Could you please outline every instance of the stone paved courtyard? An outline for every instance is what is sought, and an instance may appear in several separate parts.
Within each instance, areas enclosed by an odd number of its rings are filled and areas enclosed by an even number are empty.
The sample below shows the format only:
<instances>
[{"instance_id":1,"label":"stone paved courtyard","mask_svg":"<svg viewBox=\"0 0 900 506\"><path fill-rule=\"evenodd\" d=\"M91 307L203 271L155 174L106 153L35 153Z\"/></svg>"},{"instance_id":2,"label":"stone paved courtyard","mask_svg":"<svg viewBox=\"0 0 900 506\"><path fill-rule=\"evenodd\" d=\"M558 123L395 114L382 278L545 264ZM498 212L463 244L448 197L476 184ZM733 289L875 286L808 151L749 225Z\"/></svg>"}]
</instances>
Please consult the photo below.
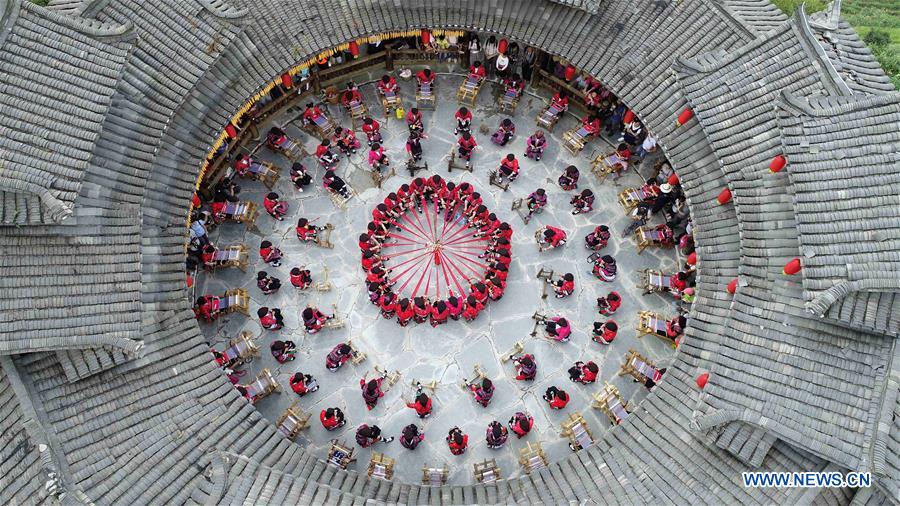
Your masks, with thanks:
<instances>
[{"instance_id":1,"label":"stone paved courtyard","mask_svg":"<svg viewBox=\"0 0 900 506\"><path fill-rule=\"evenodd\" d=\"M633 238L620 238L620 231L631 222L616 201L619 190L640 184L642 178L632 169L618 183L610 179L600 185L589 171L589 156L612 149L610 140L594 139L577 158L561 147L562 134L577 123L576 117L564 117L549 136L549 146L540 163L523 158L525 140L536 129L534 118L545 105L545 97L524 96L513 118L518 132L511 145L500 149L488 139L504 116L496 112L492 84L482 87L472 131L481 147L473 156L475 172L447 171L447 158L457 139L453 134L456 90L463 77L443 74L437 79L438 103L436 111L423 111L427 138L422 142L430 171L453 181L469 181L480 192L489 208L513 226L513 261L504 298L490 304L474 323L452 322L434 329L428 324L400 328L395 321L385 321L367 299L356 241L370 217L373 206L410 177L405 170L406 123L393 118L386 120L372 84L360 86L371 114L381 123L386 149L398 174L385 181L383 191L372 186L365 157L366 145L350 161L343 157L337 171L358 191L346 210L337 209L321 189L322 170L311 156L303 161L314 176L316 188L297 194L288 178L289 161L262 148L256 155L283 168L275 190L291 204L286 219L279 223L262 211L253 228L231 222L220 226L211 236L216 245L248 244L251 264L246 273L231 268L199 276L196 293L219 294L227 288L245 287L251 295L250 318L235 313L201 327L215 348L221 350L229 338L246 329L258 338L262 356L244 367L246 383L264 367L276 371L283 390L256 403L261 414L273 422L297 398L303 410L314 413L310 426L296 441L324 459L332 437L352 443L356 427L361 423L378 424L386 435L397 435L410 422L425 428L426 440L413 452L395 443L357 450L357 470L364 472L372 450L397 458L395 480L419 483L422 465L449 465L451 484L473 483L472 465L486 458L495 458L505 478L519 474L518 451L528 442L541 442L551 462L570 452L558 424L572 412L582 412L596 437L611 426L605 414L590 407L591 394L600 390L605 380L617 386L633 407L647 394L644 387L616 374L630 347L664 366L675 352L668 343L652 336L636 338L637 311L647 309L673 315L676 308L671 296L643 295L637 284L639 268L676 269L674 250L647 249L639 257ZM604 251L616 257L620 276L612 283L603 283L591 276L582 237L602 222L610 226L614 237ZM604 321L595 310L595 298L614 289L623 295L624 302L614 317L621 327L616 341L608 347L593 343L589 336L593 321ZM484 429L494 418L504 423L520 409L535 416L535 429L523 440L512 438L501 450L489 450L484 443ZM594 212L573 217L569 200L574 192L564 192L555 184L558 176L569 163L577 165L582 175L578 189L591 188L597 196ZM360 395L359 380L367 374L372 378L375 365L402 372L402 377L372 411L367 411ZM562 344L531 336L532 314L537 310L566 316L574 325L572 341ZM534 276L542 266L576 275L576 293L567 299L541 298L541 284ZM298 313L310 303L330 313L332 304L347 321L345 328L306 335ZM299 243L293 230L299 216L334 225L333 250ZM499 361L518 339L525 343L526 352L535 354L539 365L537 380L526 383L514 381L513 365ZM402 400L413 396L412 380L438 380L434 415L421 422ZM480 363L498 387L488 409L477 405L460 383ZM347 365L334 374L325 370L324 357L334 345L349 338L369 358L359 366ZM326 265L334 288L328 292L297 292L288 284L289 270L305 264L318 282ZM510 207L512 202L540 187L548 190L549 208L526 225ZM488 183L489 173L506 153L515 153L521 164L521 176L505 191ZM569 234L569 243L564 249L539 253L533 233L545 223L561 227ZM594 360L602 368L596 384L584 386L570 383L566 371L576 360ZM254 315L260 306L279 307L285 316L286 327L278 332L263 331ZM298 359L280 367L268 351L269 344L276 338L293 340L299 348ZM298 370L317 377L321 389L300 399L289 389L288 377ZM316 419L321 408L339 406L347 416L347 426L333 433L325 431ZM471 437L468 453L452 457L444 440L448 430L457 424ZM572 399L565 411L552 411L540 397L550 384L566 389ZM282 249L286 255L279 269L263 264L256 250L264 237ZM258 269L278 276L284 285L278 293L265 297L254 284ZM261 183L242 180L242 197L261 204L266 190ZM319 142L289 122L285 129L312 153ZM414 83L401 81L401 94L407 111L414 103ZM328 114L346 127L351 121L339 106L328 106ZM283 126L298 113L289 109L273 120ZM646 176L652 164L648 159L640 167Z\"/></svg>"}]
</instances>

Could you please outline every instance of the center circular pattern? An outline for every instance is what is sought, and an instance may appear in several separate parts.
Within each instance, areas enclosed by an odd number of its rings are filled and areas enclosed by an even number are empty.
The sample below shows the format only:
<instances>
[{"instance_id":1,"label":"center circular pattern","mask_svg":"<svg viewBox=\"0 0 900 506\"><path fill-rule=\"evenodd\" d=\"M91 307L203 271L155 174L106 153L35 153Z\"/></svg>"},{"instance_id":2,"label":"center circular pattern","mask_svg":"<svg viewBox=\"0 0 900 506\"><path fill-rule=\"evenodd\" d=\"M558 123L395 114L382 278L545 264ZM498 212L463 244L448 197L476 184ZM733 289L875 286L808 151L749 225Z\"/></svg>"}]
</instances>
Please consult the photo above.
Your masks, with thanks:
<instances>
[{"instance_id":1,"label":"center circular pattern","mask_svg":"<svg viewBox=\"0 0 900 506\"><path fill-rule=\"evenodd\" d=\"M429 321L435 326L460 317L470 321L476 317L488 302L501 298L505 289L511 250L510 241L512 230L508 223L502 222L484 205L480 195L470 183L446 183L438 174L427 179L417 178L388 195L372 212L373 220L360 240L362 252L362 266L365 271L371 302L380 307L383 317L396 318L403 327L411 321L422 323Z\"/></svg>"}]
</instances>

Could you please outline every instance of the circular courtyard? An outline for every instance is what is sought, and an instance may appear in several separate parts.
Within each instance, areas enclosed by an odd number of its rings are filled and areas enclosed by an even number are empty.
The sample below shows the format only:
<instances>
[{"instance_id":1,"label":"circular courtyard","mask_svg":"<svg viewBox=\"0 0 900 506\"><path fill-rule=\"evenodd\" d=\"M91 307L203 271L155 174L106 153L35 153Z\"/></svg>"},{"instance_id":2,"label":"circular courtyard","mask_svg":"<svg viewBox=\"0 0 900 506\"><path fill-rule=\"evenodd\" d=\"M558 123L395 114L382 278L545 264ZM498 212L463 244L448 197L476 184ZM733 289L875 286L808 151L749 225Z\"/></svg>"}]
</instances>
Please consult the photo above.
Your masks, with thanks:
<instances>
[{"instance_id":1,"label":"circular courtyard","mask_svg":"<svg viewBox=\"0 0 900 506\"><path fill-rule=\"evenodd\" d=\"M355 190L344 208L338 207L321 184L323 170L312 155L302 159L314 182L298 193L287 176L291 161L263 146L252 156L281 168L281 177L271 190L258 181L239 179L241 200L256 202L262 211L253 225L225 222L209 234L218 247L243 243L250 250L247 272L232 268L199 274L195 294L222 294L226 289L243 288L250 294L249 316L232 313L200 326L214 349L222 351L234 337L246 331L260 348L260 356L241 367L243 385L268 368L281 386L280 392L258 400L254 406L273 423L294 403L313 417L296 441L324 459L334 438L352 444L359 424L378 425L385 436L398 436L409 423L419 424L426 437L414 452L394 442L356 449L357 469L363 472L372 450L396 458L395 479L410 483L421 481L422 468L448 466L450 484L472 483L472 464L494 458L506 478L520 474L519 449L539 441L549 462L570 454L569 440L561 436L561 424L576 411L584 417L596 440L613 424L591 401L608 383L618 389L631 411L638 408L648 389L619 371L631 349L662 368L674 357L671 341L637 332L640 310L671 317L678 314L678 305L670 294L644 294L639 273L646 268L675 273L684 265L675 250L649 247L639 254L633 235L621 233L633 222L618 201L622 189L642 186L662 155L657 151L623 172L622 178L601 181L590 172L593 157L616 150L619 135L594 138L576 157L563 146L563 134L579 125L581 115L566 114L547 135L547 148L539 162L524 157L526 138L538 129L534 118L547 107L549 95L524 94L513 114L498 112L494 84L485 84L478 95L471 132L479 144L472 157L472 172L447 168L459 136L454 135L457 89L466 76L440 73L436 82L436 108L423 111L423 170L411 175L406 166L407 125L391 115L385 118L373 83L381 74L356 79L370 113L381 123L382 143L395 171L377 187L370 173L364 135L356 129L363 146L356 155L342 156L335 172ZM370 300L365 273L360 267L359 235L372 219L372 210L401 185L436 174L457 185L467 182L479 190L485 206L512 227L512 256L502 298L490 302L472 322L451 320L442 325L396 325L396 318L386 319ZM468 291L473 278L485 277L484 241L465 221L428 205L403 212L382 250L392 288L402 297L427 297L432 301ZM612 235L602 254L615 257L619 273L614 281L604 282L595 277L583 237L604 223ZM534 416L534 429L523 439L512 438L500 449L487 448L484 429L494 420L504 423L518 411ZM593 324L611 318L598 313L597 300L612 291L622 294L622 305L613 316L620 330L611 345L601 345L591 339ZM276 124L313 154L320 141L299 127L302 104L276 113L260 129L262 142L269 126ZM298 240L294 229L299 218L334 226L329 238L333 249ZM361 397L360 380L379 376L385 370L395 382L370 411ZM476 365L495 383L495 395L487 407L476 404L463 379L472 379ZM335 373L326 369L325 357L338 343L349 342L367 357L358 364L347 363ZM539 364L534 381L519 381L509 356L518 342ZM567 343L548 339L532 316L567 318L573 331ZM490 183L490 175L510 152L520 160L520 176L505 189ZM574 275L575 290L570 296L558 299L544 279L536 277L541 270ZM433 415L421 420L406 404L415 398L415 383L432 384ZM336 317L337 326L308 334L300 313L310 305ZM513 203L544 187L549 202L526 223ZM534 233L548 225L564 230L569 238L564 246L540 252ZM596 383L584 385L570 381L568 369L578 362L594 361L599 367ZM469 450L461 456L451 455L444 438L455 425L469 435ZM322 409L339 406L348 423L336 431L325 431L317 418ZM263 329L255 315L260 307L280 308L285 326L277 331ZM315 377L320 389L300 397L290 390L289 380L297 371ZM263 198L274 190L288 206L284 221L275 220L262 209ZM297 359L279 365L268 349L275 339L294 342ZM494 144L489 138L505 117L514 121L518 133L505 147ZM593 211L574 215L570 199L587 187L596 195ZM564 410L552 410L542 396L551 385L567 391L571 400ZM256 250L265 239L284 252L280 267L264 263ZM287 282L294 267L309 269L314 283L307 290L297 290ZM556 180L570 164L582 173L577 190L564 191ZM281 289L265 296L256 285L258 270L281 279ZM351 126L351 118L341 105L320 105L339 125ZM400 95L406 110L414 106L415 81L400 81ZM650 226L664 222L656 216Z\"/></svg>"}]
</instances>

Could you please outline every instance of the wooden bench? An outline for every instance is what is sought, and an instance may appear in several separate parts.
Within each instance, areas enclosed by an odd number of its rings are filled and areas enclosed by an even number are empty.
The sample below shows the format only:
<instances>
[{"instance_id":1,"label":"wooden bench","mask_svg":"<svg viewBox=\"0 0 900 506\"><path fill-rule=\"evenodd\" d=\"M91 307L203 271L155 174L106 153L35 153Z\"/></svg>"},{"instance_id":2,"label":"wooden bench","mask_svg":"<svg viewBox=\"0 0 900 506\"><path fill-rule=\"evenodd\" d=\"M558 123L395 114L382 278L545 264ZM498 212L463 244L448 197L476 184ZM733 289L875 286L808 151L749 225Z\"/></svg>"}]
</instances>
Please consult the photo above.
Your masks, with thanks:
<instances>
[{"instance_id":1,"label":"wooden bench","mask_svg":"<svg viewBox=\"0 0 900 506\"><path fill-rule=\"evenodd\" d=\"M329 197L334 205L339 209L343 210L347 208L348 203L353 197L356 193L354 189L345 182L345 184L348 189L349 196L346 198L339 194L339 193L326 188L326 192L328 193Z\"/></svg>"},{"instance_id":2,"label":"wooden bench","mask_svg":"<svg viewBox=\"0 0 900 506\"><path fill-rule=\"evenodd\" d=\"M292 162L297 161L309 155L308 154L303 147L301 143L296 140L286 136L286 140L279 147L273 147L273 150L283 155L292 161Z\"/></svg>"},{"instance_id":3,"label":"wooden bench","mask_svg":"<svg viewBox=\"0 0 900 506\"><path fill-rule=\"evenodd\" d=\"M625 361L621 367L618 376L629 375L639 382L646 382L648 377L652 378L658 375L658 368L650 361L631 348L625 357Z\"/></svg>"},{"instance_id":4,"label":"wooden bench","mask_svg":"<svg viewBox=\"0 0 900 506\"><path fill-rule=\"evenodd\" d=\"M351 340L346 343L351 347L351 364L358 365L365 361L367 357L367 354L358 350L353 344Z\"/></svg>"},{"instance_id":5,"label":"wooden bench","mask_svg":"<svg viewBox=\"0 0 900 506\"><path fill-rule=\"evenodd\" d=\"M377 376L383 377L384 379L382 386L382 391L386 392L396 384L398 383L401 378L402 373L398 370L394 370L394 372L389 372L384 368L376 364L373 368ZM368 370L364 376L363 380L367 382Z\"/></svg>"},{"instance_id":6,"label":"wooden bench","mask_svg":"<svg viewBox=\"0 0 900 506\"><path fill-rule=\"evenodd\" d=\"M536 118L536 123L538 127L548 130L548 132L552 132L554 127L562 116L564 111L550 104L538 114Z\"/></svg>"},{"instance_id":7,"label":"wooden bench","mask_svg":"<svg viewBox=\"0 0 900 506\"><path fill-rule=\"evenodd\" d=\"M505 191L503 192L507 191L511 181L510 182L508 178L505 183L503 183L498 171L493 171L489 177L489 184L495 186Z\"/></svg>"},{"instance_id":8,"label":"wooden bench","mask_svg":"<svg viewBox=\"0 0 900 506\"><path fill-rule=\"evenodd\" d=\"M585 147L591 138L583 126L578 126L568 131L563 134L563 142L564 146L573 156L577 156Z\"/></svg>"},{"instance_id":9,"label":"wooden bench","mask_svg":"<svg viewBox=\"0 0 900 506\"><path fill-rule=\"evenodd\" d=\"M545 455L540 442L534 443L528 442L526 447L519 450L519 462L526 474L530 474L535 471L546 468L548 465L548 461Z\"/></svg>"},{"instance_id":10,"label":"wooden bench","mask_svg":"<svg viewBox=\"0 0 900 506\"><path fill-rule=\"evenodd\" d=\"M615 171L617 166L621 166L622 162L617 153L614 151L611 153L602 153L594 158L591 163L591 171L598 179L602 183L611 173Z\"/></svg>"},{"instance_id":11,"label":"wooden bench","mask_svg":"<svg viewBox=\"0 0 900 506\"><path fill-rule=\"evenodd\" d=\"M427 465L422 468L422 484L428 486L438 487L446 484L449 474L449 470L447 466L439 467L428 467Z\"/></svg>"},{"instance_id":12,"label":"wooden bench","mask_svg":"<svg viewBox=\"0 0 900 506\"><path fill-rule=\"evenodd\" d=\"M270 162L258 161L253 161L247 171L241 177L249 177L264 183L267 188L271 190L280 178L279 168Z\"/></svg>"},{"instance_id":13,"label":"wooden bench","mask_svg":"<svg viewBox=\"0 0 900 506\"><path fill-rule=\"evenodd\" d=\"M334 248L333 244L330 240L331 234L334 229L334 225L330 223L326 223L322 229L317 232L316 236L315 243L318 247L330 249Z\"/></svg>"},{"instance_id":14,"label":"wooden bench","mask_svg":"<svg viewBox=\"0 0 900 506\"><path fill-rule=\"evenodd\" d=\"M229 268L234 267L246 272L248 265L249 255L247 246L239 243L239 245L232 245L217 249L213 254L211 263L205 264L206 269L212 271L222 268Z\"/></svg>"},{"instance_id":15,"label":"wooden bench","mask_svg":"<svg viewBox=\"0 0 900 506\"><path fill-rule=\"evenodd\" d=\"M533 211L529 211L527 204L526 206L527 200L526 198L520 198L513 201L511 209L516 211L525 224L528 224L530 220L536 214L542 214L544 207L538 207Z\"/></svg>"},{"instance_id":16,"label":"wooden bench","mask_svg":"<svg viewBox=\"0 0 900 506\"><path fill-rule=\"evenodd\" d=\"M475 481L479 483L490 483L495 482L501 479L500 469L495 460L496 459L488 459L481 462L474 463L473 465Z\"/></svg>"},{"instance_id":17,"label":"wooden bench","mask_svg":"<svg viewBox=\"0 0 900 506\"><path fill-rule=\"evenodd\" d=\"M622 205L625 211L629 212L641 202L659 195L655 191L651 192L646 191L642 188L626 188L619 194L618 199L619 204Z\"/></svg>"},{"instance_id":18,"label":"wooden bench","mask_svg":"<svg viewBox=\"0 0 900 506\"><path fill-rule=\"evenodd\" d=\"M498 111L510 114L514 113L518 105L521 96L513 90L506 90L498 95L497 106L498 104Z\"/></svg>"},{"instance_id":19,"label":"wooden bench","mask_svg":"<svg viewBox=\"0 0 900 506\"><path fill-rule=\"evenodd\" d=\"M249 304L250 298L247 290L240 288L228 289L220 299L220 303L219 310L227 314L228 313L239 312L245 315L249 316Z\"/></svg>"},{"instance_id":20,"label":"wooden bench","mask_svg":"<svg viewBox=\"0 0 900 506\"><path fill-rule=\"evenodd\" d=\"M423 165L417 165L415 160L412 158L407 159L406 169L410 172L410 177L415 177L416 172L423 171L428 172L429 169L427 161L422 161Z\"/></svg>"},{"instance_id":21,"label":"wooden bench","mask_svg":"<svg viewBox=\"0 0 900 506\"><path fill-rule=\"evenodd\" d=\"M584 418L579 411L571 414L561 425L562 429L561 436L565 437L569 439L570 447L575 451L590 447L594 444L594 438Z\"/></svg>"},{"instance_id":22,"label":"wooden bench","mask_svg":"<svg viewBox=\"0 0 900 506\"><path fill-rule=\"evenodd\" d=\"M480 79L467 77L465 81L459 86L457 93L457 99L458 103L466 104L474 109L476 103L477 97L484 80Z\"/></svg>"},{"instance_id":23,"label":"wooden bench","mask_svg":"<svg viewBox=\"0 0 900 506\"><path fill-rule=\"evenodd\" d=\"M485 377L487 379L487 373L485 372L480 364L475 364L473 367L473 378L462 378L461 385L464 391L470 392L470 385L475 384L480 385Z\"/></svg>"},{"instance_id":24,"label":"wooden bench","mask_svg":"<svg viewBox=\"0 0 900 506\"><path fill-rule=\"evenodd\" d=\"M393 165L389 165L387 169L383 172L380 170L372 169L370 168L369 172L372 178L373 183L376 187L380 189L384 181L392 176L397 175Z\"/></svg>"},{"instance_id":25,"label":"wooden bench","mask_svg":"<svg viewBox=\"0 0 900 506\"><path fill-rule=\"evenodd\" d=\"M669 318L654 312L648 311L641 311L638 313L639 319L637 327L638 339L646 335L655 335L668 342L674 347L676 346L675 340L667 336L666 328Z\"/></svg>"},{"instance_id":26,"label":"wooden bench","mask_svg":"<svg viewBox=\"0 0 900 506\"><path fill-rule=\"evenodd\" d=\"M395 92L386 92L388 93L380 94L380 96L384 112L385 118L389 118L389 113L397 109L402 107L402 103L399 94Z\"/></svg>"},{"instance_id":27,"label":"wooden bench","mask_svg":"<svg viewBox=\"0 0 900 506\"><path fill-rule=\"evenodd\" d=\"M332 304L334 318L332 318L323 323L323 329L336 329L344 327L346 324L346 319L340 316L338 312L335 304Z\"/></svg>"},{"instance_id":28,"label":"wooden bench","mask_svg":"<svg viewBox=\"0 0 900 506\"><path fill-rule=\"evenodd\" d=\"M457 148L455 147L451 150L448 162L448 172L452 173L452 170L464 170L472 173L474 168L470 162L467 166L463 160L463 163L457 163Z\"/></svg>"},{"instance_id":29,"label":"wooden bench","mask_svg":"<svg viewBox=\"0 0 900 506\"><path fill-rule=\"evenodd\" d=\"M605 381L605 386L601 392L593 394L592 408L599 409L609 418L612 425L617 425L629 415L627 403L616 387Z\"/></svg>"},{"instance_id":30,"label":"wooden bench","mask_svg":"<svg viewBox=\"0 0 900 506\"><path fill-rule=\"evenodd\" d=\"M548 322L550 317L546 314L539 311L535 311L531 317L534 322L532 330L530 333L531 338L537 335L539 326L544 325ZM544 333L541 336L551 341L555 341L548 334ZM545 287L548 283L543 283ZM541 273L539 271L539 278ZM545 271L542 268L541 271Z\"/></svg>"},{"instance_id":31,"label":"wooden bench","mask_svg":"<svg viewBox=\"0 0 900 506\"><path fill-rule=\"evenodd\" d=\"M302 123L301 129L311 135L317 137L321 140L330 139L336 129L337 125L332 119L324 114L323 114L314 121Z\"/></svg>"},{"instance_id":32,"label":"wooden bench","mask_svg":"<svg viewBox=\"0 0 900 506\"><path fill-rule=\"evenodd\" d=\"M541 298L546 299L548 295L547 290L548 286L552 280L555 272L551 269L547 269L542 266L541 267L536 275L538 279L542 286L542 293ZM531 317L534 319L537 313Z\"/></svg>"},{"instance_id":33,"label":"wooden bench","mask_svg":"<svg viewBox=\"0 0 900 506\"><path fill-rule=\"evenodd\" d=\"M666 274L658 270L650 269L646 269L640 272L640 288L644 289L644 294L659 293L670 291L670 285L673 274Z\"/></svg>"},{"instance_id":34,"label":"wooden bench","mask_svg":"<svg viewBox=\"0 0 900 506\"><path fill-rule=\"evenodd\" d=\"M369 477L388 481L392 479L394 472L394 459L386 456L382 453L373 452L371 456L367 471Z\"/></svg>"},{"instance_id":35,"label":"wooden bench","mask_svg":"<svg viewBox=\"0 0 900 506\"><path fill-rule=\"evenodd\" d=\"M436 105L436 90L435 83L427 83L429 84L417 85L416 95L415 96L417 108L422 109L435 109Z\"/></svg>"},{"instance_id":36,"label":"wooden bench","mask_svg":"<svg viewBox=\"0 0 900 506\"><path fill-rule=\"evenodd\" d=\"M226 220L242 223L248 226L254 223L259 213L256 205L254 202L246 201L241 201L239 202L228 202L223 213Z\"/></svg>"},{"instance_id":37,"label":"wooden bench","mask_svg":"<svg viewBox=\"0 0 900 506\"><path fill-rule=\"evenodd\" d=\"M363 118L368 117L368 110L364 102L361 99L360 101L350 102L347 107L350 113L353 127L355 129L359 127L362 123Z\"/></svg>"},{"instance_id":38,"label":"wooden bench","mask_svg":"<svg viewBox=\"0 0 900 506\"><path fill-rule=\"evenodd\" d=\"M229 346L222 353L229 361L238 364L250 363L254 357L259 357L259 349L252 336L249 331L243 331L237 336L233 338L229 341Z\"/></svg>"},{"instance_id":39,"label":"wooden bench","mask_svg":"<svg viewBox=\"0 0 900 506\"><path fill-rule=\"evenodd\" d=\"M246 389L247 395L250 399L253 404L263 398L264 398L280 389L278 382L268 368L264 368L254 380L250 383L242 386Z\"/></svg>"},{"instance_id":40,"label":"wooden bench","mask_svg":"<svg viewBox=\"0 0 900 506\"><path fill-rule=\"evenodd\" d=\"M324 275L322 280L314 283L313 288L317 291L322 292L326 292L332 290L333 286L329 279L329 271L326 263L323 267Z\"/></svg>"},{"instance_id":41,"label":"wooden bench","mask_svg":"<svg viewBox=\"0 0 900 506\"><path fill-rule=\"evenodd\" d=\"M511 356L518 355L524 351L524 344L520 341L516 341L511 349L507 352L501 355L501 361L505 363L505 362L509 361Z\"/></svg>"},{"instance_id":42,"label":"wooden bench","mask_svg":"<svg viewBox=\"0 0 900 506\"><path fill-rule=\"evenodd\" d=\"M301 430L305 429L309 427L308 421L311 417L311 413L306 413L299 407L299 401L294 401L279 417L276 422L277 429L286 437L291 441L295 441Z\"/></svg>"},{"instance_id":43,"label":"wooden bench","mask_svg":"<svg viewBox=\"0 0 900 506\"><path fill-rule=\"evenodd\" d=\"M639 255L648 247L653 246L664 248L670 248L674 247L674 241L667 240L667 235L661 230L655 226L651 227L643 226L637 228L634 233Z\"/></svg>"},{"instance_id":44,"label":"wooden bench","mask_svg":"<svg viewBox=\"0 0 900 506\"><path fill-rule=\"evenodd\" d=\"M346 470L351 463L356 460L353 458L354 448L341 441L336 439L331 441L331 445L326 459L326 463L340 468Z\"/></svg>"}]
</instances>

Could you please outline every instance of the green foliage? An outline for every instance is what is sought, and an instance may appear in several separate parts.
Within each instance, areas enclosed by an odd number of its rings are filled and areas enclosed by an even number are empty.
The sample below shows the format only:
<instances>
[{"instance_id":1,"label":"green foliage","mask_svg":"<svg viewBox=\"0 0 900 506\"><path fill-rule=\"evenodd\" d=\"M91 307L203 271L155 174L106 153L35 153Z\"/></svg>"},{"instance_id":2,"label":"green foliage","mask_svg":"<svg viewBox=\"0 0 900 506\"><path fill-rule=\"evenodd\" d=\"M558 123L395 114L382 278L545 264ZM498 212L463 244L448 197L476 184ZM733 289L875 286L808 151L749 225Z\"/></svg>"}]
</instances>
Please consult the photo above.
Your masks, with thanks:
<instances>
[{"instance_id":1,"label":"green foliage","mask_svg":"<svg viewBox=\"0 0 900 506\"><path fill-rule=\"evenodd\" d=\"M869 47L872 53L896 87L900 90L900 0L844 0L841 5L841 15L859 34ZM773 4L788 16L793 15L800 6L804 4L807 15L826 9L827 0L771 0Z\"/></svg>"},{"instance_id":2,"label":"green foliage","mask_svg":"<svg viewBox=\"0 0 900 506\"><path fill-rule=\"evenodd\" d=\"M870 47L871 51L882 67L885 72L890 78L895 87L900 91L900 44L893 44L882 46L874 46Z\"/></svg>"},{"instance_id":3,"label":"green foliage","mask_svg":"<svg viewBox=\"0 0 900 506\"><path fill-rule=\"evenodd\" d=\"M772 3L788 16L792 16L800 6L805 4L805 10L807 14L824 10L827 4L824 0L772 0Z\"/></svg>"},{"instance_id":4,"label":"green foliage","mask_svg":"<svg viewBox=\"0 0 900 506\"><path fill-rule=\"evenodd\" d=\"M845 0L842 4L842 16L861 36L896 88L900 89L900 3L896 0Z\"/></svg>"},{"instance_id":5,"label":"green foliage","mask_svg":"<svg viewBox=\"0 0 900 506\"><path fill-rule=\"evenodd\" d=\"M31 0L31 2L36 4L40 6L46 6L48 5L50 0Z\"/></svg>"},{"instance_id":6,"label":"green foliage","mask_svg":"<svg viewBox=\"0 0 900 506\"><path fill-rule=\"evenodd\" d=\"M864 41L871 49L881 48L890 44L890 34L884 30L878 29L872 29L864 37Z\"/></svg>"}]
</instances>

